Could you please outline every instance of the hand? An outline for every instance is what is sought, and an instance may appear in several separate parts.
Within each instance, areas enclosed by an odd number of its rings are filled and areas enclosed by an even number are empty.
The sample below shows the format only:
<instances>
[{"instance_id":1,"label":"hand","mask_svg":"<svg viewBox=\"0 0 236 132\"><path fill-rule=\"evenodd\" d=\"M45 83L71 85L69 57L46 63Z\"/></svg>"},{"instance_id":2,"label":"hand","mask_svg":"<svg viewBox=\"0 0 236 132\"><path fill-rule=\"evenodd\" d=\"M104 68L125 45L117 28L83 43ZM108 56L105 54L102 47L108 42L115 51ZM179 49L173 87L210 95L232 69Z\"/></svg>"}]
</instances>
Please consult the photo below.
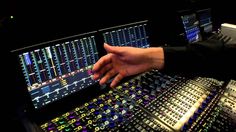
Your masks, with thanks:
<instances>
[{"instance_id":1,"label":"hand","mask_svg":"<svg viewBox=\"0 0 236 132\"><path fill-rule=\"evenodd\" d=\"M116 76L115 77L110 86L110 87L114 87L125 77L132 75L138 74L149 70L155 68L159 69L163 68L164 64L164 56L163 49L161 48L150 48L144 49L140 48L128 47L121 47L111 46L107 44L104 44L104 47L108 54L100 58L93 68L94 76L93 76L95 80L101 77L100 84L101 85L105 84L108 80L114 76Z\"/></svg>"}]
</instances>

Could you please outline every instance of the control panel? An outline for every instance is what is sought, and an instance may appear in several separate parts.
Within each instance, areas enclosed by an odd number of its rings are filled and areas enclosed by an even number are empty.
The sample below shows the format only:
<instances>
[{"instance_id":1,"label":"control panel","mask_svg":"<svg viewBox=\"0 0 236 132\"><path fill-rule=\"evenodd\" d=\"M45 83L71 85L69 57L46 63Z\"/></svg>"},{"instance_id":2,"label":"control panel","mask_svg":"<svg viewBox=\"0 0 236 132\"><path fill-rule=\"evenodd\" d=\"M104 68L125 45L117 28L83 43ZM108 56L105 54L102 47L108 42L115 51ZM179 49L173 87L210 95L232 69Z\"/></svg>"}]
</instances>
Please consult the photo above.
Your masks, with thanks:
<instances>
[{"instance_id":1,"label":"control panel","mask_svg":"<svg viewBox=\"0 0 236 132\"><path fill-rule=\"evenodd\" d=\"M162 73L157 70L153 70L142 74L114 88L103 94L96 97L80 106L77 107L72 110L57 117L41 124L42 131L120 131L124 132L137 131L215 131L235 131L236 127L235 100L234 94L235 86L235 81L232 80L226 87L224 86L225 82L211 78L199 77L192 78L175 75L167 75Z\"/></svg>"}]
</instances>

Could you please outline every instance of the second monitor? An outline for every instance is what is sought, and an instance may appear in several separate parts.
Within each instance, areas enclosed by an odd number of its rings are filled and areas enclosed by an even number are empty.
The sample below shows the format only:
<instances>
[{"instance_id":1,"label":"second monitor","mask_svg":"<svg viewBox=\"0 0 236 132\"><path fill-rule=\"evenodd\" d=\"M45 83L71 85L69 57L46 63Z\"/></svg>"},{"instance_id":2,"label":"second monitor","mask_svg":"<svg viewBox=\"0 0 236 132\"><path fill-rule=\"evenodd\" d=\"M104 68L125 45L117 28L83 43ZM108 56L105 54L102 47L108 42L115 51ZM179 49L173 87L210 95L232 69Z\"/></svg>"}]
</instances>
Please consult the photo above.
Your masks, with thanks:
<instances>
[{"instance_id":1,"label":"second monitor","mask_svg":"<svg viewBox=\"0 0 236 132\"><path fill-rule=\"evenodd\" d=\"M184 29L186 38L188 42L188 43L192 43L197 42L202 40L202 37L199 26L199 20L198 22L197 17L195 13L189 13L191 14L187 14L181 15L181 17Z\"/></svg>"},{"instance_id":2,"label":"second monitor","mask_svg":"<svg viewBox=\"0 0 236 132\"><path fill-rule=\"evenodd\" d=\"M99 30L99 32L101 32L103 36L104 42L114 46L129 46L142 48L146 48L150 46L149 39L149 37L146 30L147 30L147 20L146 20L144 21L143 21L121 25L103 29Z\"/></svg>"}]
</instances>

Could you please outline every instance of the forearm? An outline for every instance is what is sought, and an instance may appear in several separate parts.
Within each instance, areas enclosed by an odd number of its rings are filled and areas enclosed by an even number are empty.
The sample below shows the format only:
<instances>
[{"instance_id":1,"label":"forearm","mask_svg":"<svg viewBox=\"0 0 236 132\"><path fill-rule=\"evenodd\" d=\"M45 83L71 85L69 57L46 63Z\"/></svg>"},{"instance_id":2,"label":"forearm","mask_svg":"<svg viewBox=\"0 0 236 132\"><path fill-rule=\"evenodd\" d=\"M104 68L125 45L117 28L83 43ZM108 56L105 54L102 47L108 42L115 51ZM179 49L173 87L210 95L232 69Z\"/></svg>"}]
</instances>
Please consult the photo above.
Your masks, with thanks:
<instances>
[{"instance_id":1,"label":"forearm","mask_svg":"<svg viewBox=\"0 0 236 132\"><path fill-rule=\"evenodd\" d=\"M155 48L149 48L147 49L147 53L145 53L147 56L148 61L149 59L150 64L150 68L153 69L158 69L160 70L164 68L164 51L162 47L159 47Z\"/></svg>"},{"instance_id":2,"label":"forearm","mask_svg":"<svg viewBox=\"0 0 236 132\"><path fill-rule=\"evenodd\" d=\"M164 57L164 61L165 65L164 66L164 70L175 71L179 71L186 70L186 68L191 68L188 66L192 65L194 58L196 58L193 52L191 53L187 47L183 46L184 47L163 47Z\"/></svg>"},{"instance_id":3,"label":"forearm","mask_svg":"<svg viewBox=\"0 0 236 132\"><path fill-rule=\"evenodd\" d=\"M164 47L164 58L165 64L164 69L165 71L176 72L197 73L210 74L223 75L228 73L232 74L229 71L229 69L236 71L231 67L232 63L232 59L228 59L228 58L232 58L230 54L234 53L235 56L235 54L236 48L230 48L231 53L228 51L223 42L215 39L208 39L210 40L203 41L186 46L180 47Z\"/></svg>"}]
</instances>

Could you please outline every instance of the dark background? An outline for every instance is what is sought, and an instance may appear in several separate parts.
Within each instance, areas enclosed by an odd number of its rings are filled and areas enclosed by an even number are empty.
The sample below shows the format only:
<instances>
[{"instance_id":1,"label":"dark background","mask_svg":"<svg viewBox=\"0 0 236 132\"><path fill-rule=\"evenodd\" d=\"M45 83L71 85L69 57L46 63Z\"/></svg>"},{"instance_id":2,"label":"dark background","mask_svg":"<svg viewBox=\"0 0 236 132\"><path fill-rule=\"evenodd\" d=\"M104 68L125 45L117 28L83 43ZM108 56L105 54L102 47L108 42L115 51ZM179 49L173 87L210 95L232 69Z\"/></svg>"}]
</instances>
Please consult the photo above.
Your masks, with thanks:
<instances>
[{"instance_id":1,"label":"dark background","mask_svg":"<svg viewBox=\"0 0 236 132\"><path fill-rule=\"evenodd\" d=\"M24 131L24 129L18 121L18 115L17 111L23 96L16 84L11 83L11 80L17 78L16 66L11 55L10 51L19 48L50 40L91 31L97 30L108 27L144 20L149 20L150 24L152 45L157 46L166 43L177 44L178 41L176 36L182 31L177 18L178 16L177 11L182 10L190 9L194 10L208 8L212 9L213 30L219 29L221 23L226 22L236 24L236 16L234 8L232 6L232 2L228 0L181 0L175 1L171 0L159 1L149 0L141 1L95 1L91 0L72 2L64 2L56 1L52 2L42 1L37 2L33 1L24 1L8 0L7 2L3 2L0 4L2 13L0 16L0 35L2 62L4 77L4 82L9 82L3 92L1 92L3 99L1 99L3 108L6 112L7 117L11 123L16 124L13 129L18 129L18 131Z\"/></svg>"},{"instance_id":2,"label":"dark background","mask_svg":"<svg viewBox=\"0 0 236 132\"><path fill-rule=\"evenodd\" d=\"M206 8L212 8L212 13L213 25L215 29L219 28L220 24L224 22L236 23L234 9L230 7L233 3L228 0L215 1L207 0L185 0L171 1L172 0L159 1L98 1L89 0L74 2L61 2L57 1L53 2L46 2L42 1L38 2L29 1L25 2L10 0L6 5L8 6L0 5L4 8L6 8L3 15L0 19L3 21L0 28L3 35L7 35L9 43L8 48L10 50L41 42L71 35L87 32L121 24L144 20L150 20L153 34L152 34L154 42L164 43L170 37L177 35L179 28L176 24L178 23L176 16L177 16L176 11L180 10L191 9L196 10ZM10 15L14 15L14 19L10 19ZM2 31L4 27L4 31Z\"/></svg>"}]
</instances>

